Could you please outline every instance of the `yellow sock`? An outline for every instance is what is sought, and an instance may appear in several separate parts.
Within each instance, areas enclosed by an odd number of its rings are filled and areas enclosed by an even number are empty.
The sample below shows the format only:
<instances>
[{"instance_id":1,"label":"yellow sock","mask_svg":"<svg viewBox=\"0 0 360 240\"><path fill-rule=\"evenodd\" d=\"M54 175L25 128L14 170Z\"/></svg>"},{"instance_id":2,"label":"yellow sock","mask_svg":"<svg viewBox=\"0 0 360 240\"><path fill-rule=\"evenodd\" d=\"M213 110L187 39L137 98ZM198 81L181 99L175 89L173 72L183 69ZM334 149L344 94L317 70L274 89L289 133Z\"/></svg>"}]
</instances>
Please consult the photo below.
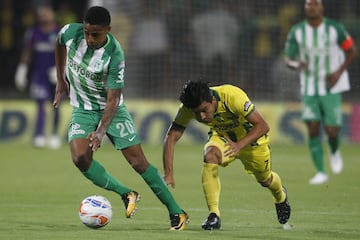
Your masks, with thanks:
<instances>
[{"instance_id":1,"label":"yellow sock","mask_svg":"<svg viewBox=\"0 0 360 240\"><path fill-rule=\"evenodd\" d=\"M278 174L274 172L272 172L272 178L273 176L272 182L268 188L271 192L274 198L275 203L280 203L285 201L286 195L283 191L282 188L282 183L280 178Z\"/></svg>"},{"instance_id":2,"label":"yellow sock","mask_svg":"<svg viewBox=\"0 0 360 240\"><path fill-rule=\"evenodd\" d=\"M202 173L202 181L203 189L208 208L210 212L213 212L220 216L219 205L219 201L220 191L221 187L220 180L218 173L218 165L216 164L212 164L204 163Z\"/></svg>"}]
</instances>

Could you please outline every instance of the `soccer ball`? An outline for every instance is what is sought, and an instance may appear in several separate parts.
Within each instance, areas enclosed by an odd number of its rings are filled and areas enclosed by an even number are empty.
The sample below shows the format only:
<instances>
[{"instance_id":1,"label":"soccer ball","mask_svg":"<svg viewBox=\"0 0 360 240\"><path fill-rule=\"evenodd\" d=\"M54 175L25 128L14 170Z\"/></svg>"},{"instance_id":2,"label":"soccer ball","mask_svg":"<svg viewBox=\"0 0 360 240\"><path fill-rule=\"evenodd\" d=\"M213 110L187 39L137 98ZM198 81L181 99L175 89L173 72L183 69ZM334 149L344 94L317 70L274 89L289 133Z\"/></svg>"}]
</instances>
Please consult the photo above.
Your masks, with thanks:
<instances>
[{"instance_id":1,"label":"soccer ball","mask_svg":"<svg viewBox=\"0 0 360 240\"><path fill-rule=\"evenodd\" d=\"M88 227L91 228L95 229L103 227L108 224L111 220L112 216L112 208L111 204L108 199L102 196L97 195L94 195L87 197L81 202L79 210L79 216L82 223Z\"/></svg>"}]
</instances>

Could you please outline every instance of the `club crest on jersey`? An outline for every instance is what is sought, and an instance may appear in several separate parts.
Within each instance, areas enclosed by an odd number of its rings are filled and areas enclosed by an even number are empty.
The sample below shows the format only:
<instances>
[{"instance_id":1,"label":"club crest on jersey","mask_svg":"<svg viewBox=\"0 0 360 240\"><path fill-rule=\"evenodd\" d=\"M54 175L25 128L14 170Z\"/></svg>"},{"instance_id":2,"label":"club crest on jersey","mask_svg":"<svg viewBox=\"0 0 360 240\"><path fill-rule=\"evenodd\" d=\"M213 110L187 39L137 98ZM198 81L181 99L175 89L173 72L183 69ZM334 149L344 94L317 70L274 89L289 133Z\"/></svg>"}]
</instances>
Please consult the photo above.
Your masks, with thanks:
<instances>
[{"instance_id":1,"label":"club crest on jersey","mask_svg":"<svg viewBox=\"0 0 360 240\"><path fill-rule=\"evenodd\" d=\"M97 72L101 71L103 68L103 60L96 60L96 62L94 64L94 70Z\"/></svg>"},{"instance_id":2,"label":"club crest on jersey","mask_svg":"<svg viewBox=\"0 0 360 240\"><path fill-rule=\"evenodd\" d=\"M214 114L214 117L217 121L222 122L224 121L224 119L220 114L216 114L215 116Z\"/></svg>"},{"instance_id":3,"label":"club crest on jersey","mask_svg":"<svg viewBox=\"0 0 360 240\"><path fill-rule=\"evenodd\" d=\"M247 112L248 111L250 106L252 105L251 101L246 101L244 105L244 111Z\"/></svg>"}]
</instances>

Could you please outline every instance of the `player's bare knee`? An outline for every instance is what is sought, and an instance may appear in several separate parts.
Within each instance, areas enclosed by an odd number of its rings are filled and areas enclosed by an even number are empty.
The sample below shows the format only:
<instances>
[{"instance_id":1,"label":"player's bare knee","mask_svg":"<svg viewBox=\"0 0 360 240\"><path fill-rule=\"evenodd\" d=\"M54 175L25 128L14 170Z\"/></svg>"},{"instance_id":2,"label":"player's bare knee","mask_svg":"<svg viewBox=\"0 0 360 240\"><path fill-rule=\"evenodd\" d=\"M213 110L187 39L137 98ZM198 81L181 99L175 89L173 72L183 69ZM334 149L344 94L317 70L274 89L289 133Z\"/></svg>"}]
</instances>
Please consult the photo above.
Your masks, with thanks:
<instances>
[{"instance_id":1,"label":"player's bare knee","mask_svg":"<svg viewBox=\"0 0 360 240\"><path fill-rule=\"evenodd\" d=\"M73 162L78 169L83 172L86 172L89 168L91 164L91 159L89 159L85 156L87 155L77 155L72 157Z\"/></svg>"}]
</instances>

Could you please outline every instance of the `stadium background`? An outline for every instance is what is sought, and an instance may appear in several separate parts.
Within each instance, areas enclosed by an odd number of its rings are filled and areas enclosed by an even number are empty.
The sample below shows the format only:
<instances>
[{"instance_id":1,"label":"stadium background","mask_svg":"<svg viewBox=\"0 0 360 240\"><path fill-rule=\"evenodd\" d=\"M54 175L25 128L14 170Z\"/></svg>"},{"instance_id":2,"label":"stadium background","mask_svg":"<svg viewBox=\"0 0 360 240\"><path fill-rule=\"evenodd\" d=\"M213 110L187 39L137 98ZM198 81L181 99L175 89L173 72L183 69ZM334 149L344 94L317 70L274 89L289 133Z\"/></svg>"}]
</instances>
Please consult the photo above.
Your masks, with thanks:
<instances>
[{"instance_id":1,"label":"stadium background","mask_svg":"<svg viewBox=\"0 0 360 240\"><path fill-rule=\"evenodd\" d=\"M124 49L126 57L126 82L125 95L127 104L133 115L141 135L145 142L160 143L166 127L170 123L178 105L177 99L180 88L189 79L197 79L201 77L213 84L229 83L240 86L247 91L249 95L271 124L271 134L274 142L304 143L305 139L304 127L299 118L300 112L297 74L287 69L282 60L282 52L287 33L291 25L304 18L303 0L282 1L278 0L153 0L42 1L1 0L0 35L0 67L1 71L0 92L0 141L29 141L34 119L34 107L27 93L18 92L14 85L14 74L22 46L24 31L33 24L33 7L45 1L53 5L61 25L71 21L81 21L83 13L89 5L105 5L112 13L112 33L118 38ZM345 142L360 142L360 107L359 103L360 83L359 60L350 67L352 90L344 95L344 128ZM342 0L324 0L325 15L341 21L354 38L358 47L360 40L360 1ZM206 136L206 130L195 122L184 141L202 141ZM64 104L62 108L64 122L62 132L65 139L66 131L66 123L70 114L70 108ZM212 27L206 28L207 23Z\"/></svg>"}]
</instances>

